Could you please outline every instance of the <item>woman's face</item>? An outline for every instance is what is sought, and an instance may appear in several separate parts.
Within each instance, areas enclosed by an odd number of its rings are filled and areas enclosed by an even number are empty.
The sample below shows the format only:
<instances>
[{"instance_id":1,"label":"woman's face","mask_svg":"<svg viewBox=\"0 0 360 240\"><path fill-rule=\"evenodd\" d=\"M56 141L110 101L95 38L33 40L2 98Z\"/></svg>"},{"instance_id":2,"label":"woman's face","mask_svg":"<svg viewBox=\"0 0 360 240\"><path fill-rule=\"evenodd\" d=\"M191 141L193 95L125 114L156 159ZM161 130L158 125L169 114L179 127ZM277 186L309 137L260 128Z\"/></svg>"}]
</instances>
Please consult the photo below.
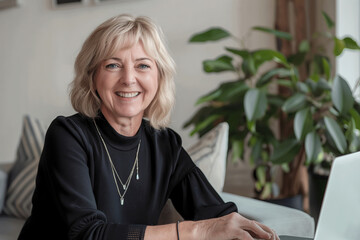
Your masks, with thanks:
<instances>
[{"instance_id":1,"label":"woman's face","mask_svg":"<svg viewBox=\"0 0 360 240\"><path fill-rule=\"evenodd\" d=\"M154 98L158 88L158 70L155 61L145 52L141 41L130 48L121 49L108 59L104 60L98 68L95 75L95 87L102 101L100 109L110 123L125 118L141 121L145 110Z\"/></svg>"}]
</instances>

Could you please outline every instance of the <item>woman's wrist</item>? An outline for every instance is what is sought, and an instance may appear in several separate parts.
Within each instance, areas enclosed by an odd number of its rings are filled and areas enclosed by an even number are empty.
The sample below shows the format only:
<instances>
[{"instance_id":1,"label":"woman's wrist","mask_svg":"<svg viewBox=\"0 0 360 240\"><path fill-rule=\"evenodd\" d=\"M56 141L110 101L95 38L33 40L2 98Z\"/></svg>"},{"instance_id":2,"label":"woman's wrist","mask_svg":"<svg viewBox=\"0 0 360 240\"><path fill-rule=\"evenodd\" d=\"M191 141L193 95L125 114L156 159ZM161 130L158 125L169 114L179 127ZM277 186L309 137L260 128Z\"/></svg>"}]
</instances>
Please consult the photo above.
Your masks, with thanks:
<instances>
[{"instance_id":1,"label":"woman's wrist","mask_svg":"<svg viewBox=\"0 0 360 240\"><path fill-rule=\"evenodd\" d=\"M177 238L177 230L179 233L179 239L182 240L199 240L201 235L197 235L198 231L197 232L198 226L198 222L190 221L182 221L184 222L175 223L163 225L151 226L147 226L145 231L145 235L144 239L147 240L176 240Z\"/></svg>"},{"instance_id":2,"label":"woman's wrist","mask_svg":"<svg viewBox=\"0 0 360 240\"><path fill-rule=\"evenodd\" d=\"M198 226L197 222L191 221L182 221L184 222L179 222L178 225L179 239L182 240L196 240L200 239L197 233L198 233Z\"/></svg>"}]
</instances>

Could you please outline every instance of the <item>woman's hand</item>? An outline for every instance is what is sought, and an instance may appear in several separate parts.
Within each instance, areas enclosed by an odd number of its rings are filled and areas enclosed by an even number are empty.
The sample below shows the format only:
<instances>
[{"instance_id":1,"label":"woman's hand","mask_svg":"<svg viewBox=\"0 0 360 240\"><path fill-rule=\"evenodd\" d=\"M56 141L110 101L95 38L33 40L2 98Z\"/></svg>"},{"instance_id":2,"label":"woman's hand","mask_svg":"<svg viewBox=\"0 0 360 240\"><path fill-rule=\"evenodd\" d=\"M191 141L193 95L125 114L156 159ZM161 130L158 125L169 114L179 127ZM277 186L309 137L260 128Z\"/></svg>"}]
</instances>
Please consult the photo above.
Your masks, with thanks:
<instances>
[{"instance_id":1,"label":"woman's hand","mask_svg":"<svg viewBox=\"0 0 360 240\"><path fill-rule=\"evenodd\" d=\"M252 220L246 218L237 213L232 213L222 217L211 219L195 222L196 226L196 234L199 240L249 240L258 239L275 240L279 240L279 238L275 232L266 226L262 224ZM181 223L180 225L180 236L181 234Z\"/></svg>"},{"instance_id":2,"label":"woman's hand","mask_svg":"<svg viewBox=\"0 0 360 240\"><path fill-rule=\"evenodd\" d=\"M237 213L232 213L222 217L198 221L186 221L179 223L179 232L180 240L252 240L256 239L269 240L279 240L279 238L275 232L266 226L255 221L247 219ZM173 240L177 239L176 224L166 224L168 225L147 226L144 239L147 240Z\"/></svg>"}]
</instances>

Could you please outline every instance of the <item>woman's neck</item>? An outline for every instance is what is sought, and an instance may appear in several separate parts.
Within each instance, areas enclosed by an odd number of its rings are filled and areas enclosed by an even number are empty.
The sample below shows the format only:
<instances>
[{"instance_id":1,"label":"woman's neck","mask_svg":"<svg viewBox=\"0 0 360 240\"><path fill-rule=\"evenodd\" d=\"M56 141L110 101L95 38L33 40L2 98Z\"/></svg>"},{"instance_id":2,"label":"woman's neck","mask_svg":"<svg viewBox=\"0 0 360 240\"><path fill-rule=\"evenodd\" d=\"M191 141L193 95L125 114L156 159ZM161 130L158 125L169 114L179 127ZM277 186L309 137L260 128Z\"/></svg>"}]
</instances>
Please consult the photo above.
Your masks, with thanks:
<instances>
[{"instance_id":1,"label":"woman's neck","mask_svg":"<svg viewBox=\"0 0 360 240\"><path fill-rule=\"evenodd\" d=\"M123 118L119 117L117 118L110 114L105 111L102 111L102 113L108 122L116 132L124 136L130 137L135 136L138 131L140 127L142 122L142 118L138 117L127 118Z\"/></svg>"}]
</instances>

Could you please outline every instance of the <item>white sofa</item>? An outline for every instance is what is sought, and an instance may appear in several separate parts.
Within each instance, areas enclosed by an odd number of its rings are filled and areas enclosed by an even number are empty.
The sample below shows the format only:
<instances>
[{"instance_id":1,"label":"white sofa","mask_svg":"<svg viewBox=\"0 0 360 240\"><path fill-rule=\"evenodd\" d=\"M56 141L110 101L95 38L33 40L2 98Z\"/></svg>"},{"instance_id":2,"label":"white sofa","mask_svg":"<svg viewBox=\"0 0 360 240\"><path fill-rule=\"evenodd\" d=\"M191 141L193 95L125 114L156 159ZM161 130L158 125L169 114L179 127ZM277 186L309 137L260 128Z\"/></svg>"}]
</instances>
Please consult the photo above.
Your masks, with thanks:
<instances>
[{"instance_id":1,"label":"white sofa","mask_svg":"<svg viewBox=\"0 0 360 240\"><path fill-rule=\"evenodd\" d=\"M228 127L227 123L222 123L200 139L199 141L187 150L196 164L200 167L211 183L225 201L230 201L236 204L240 213L248 218L256 220L267 225L272 228L280 235L289 235L305 237L313 237L315 228L313 218L307 214L301 211L286 207L228 193L222 191L225 179ZM0 240L16 240L26 218L6 215L2 210L6 197L8 174L12 166L8 164L0 166L0 213ZM159 223L164 223L173 222L181 218L173 208L170 200L166 205L160 218ZM24 126L26 121L35 121L28 117L24 119Z\"/></svg>"}]
</instances>

